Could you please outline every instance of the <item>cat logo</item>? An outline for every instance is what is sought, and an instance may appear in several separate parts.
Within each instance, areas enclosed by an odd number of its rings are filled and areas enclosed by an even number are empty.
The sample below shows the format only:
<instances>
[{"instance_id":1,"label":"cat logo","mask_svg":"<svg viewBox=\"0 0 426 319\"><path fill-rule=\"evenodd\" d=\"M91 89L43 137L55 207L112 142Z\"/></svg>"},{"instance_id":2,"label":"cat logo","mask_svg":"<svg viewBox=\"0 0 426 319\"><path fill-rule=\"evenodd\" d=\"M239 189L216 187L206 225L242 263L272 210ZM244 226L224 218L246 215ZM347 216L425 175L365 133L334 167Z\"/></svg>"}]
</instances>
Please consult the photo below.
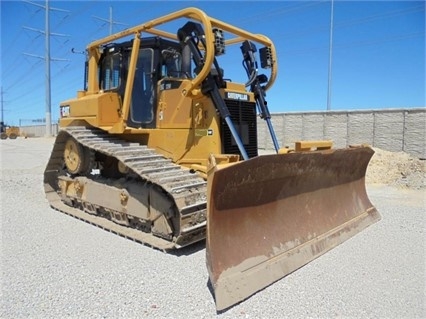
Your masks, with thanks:
<instances>
[{"instance_id":1,"label":"cat logo","mask_svg":"<svg viewBox=\"0 0 426 319\"><path fill-rule=\"evenodd\" d=\"M226 91L225 98L230 99L244 101L248 101L249 99L249 98L248 94L244 94L232 92L227 92Z\"/></svg>"}]
</instances>

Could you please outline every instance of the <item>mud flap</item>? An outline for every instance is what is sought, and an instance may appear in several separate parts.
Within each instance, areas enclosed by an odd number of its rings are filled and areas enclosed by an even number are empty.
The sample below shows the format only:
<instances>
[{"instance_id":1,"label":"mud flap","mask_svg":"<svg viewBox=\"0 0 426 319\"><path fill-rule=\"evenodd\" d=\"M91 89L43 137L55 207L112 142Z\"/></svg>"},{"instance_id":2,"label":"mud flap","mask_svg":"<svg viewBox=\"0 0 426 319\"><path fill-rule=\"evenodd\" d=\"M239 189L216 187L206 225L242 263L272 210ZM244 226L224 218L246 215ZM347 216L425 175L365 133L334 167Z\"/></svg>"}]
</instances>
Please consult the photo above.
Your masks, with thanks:
<instances>
[{"instance_id":1,"label":"mud flap","mask_svg":"<svg viewBox=\"0 0 426 319\"><path fill-rule=\"evenodd\" d=\"M207 265L218 311L225 309L243 300L316 258L353 236L380 219L379 214L368 198L365 187L365 177L366 169L374 151L368 147L352 148L311 152L261 156L222 168L219 164L211 169L208 179L208 212L206 248L207 254Z\"/></svg>"}]
</instances>

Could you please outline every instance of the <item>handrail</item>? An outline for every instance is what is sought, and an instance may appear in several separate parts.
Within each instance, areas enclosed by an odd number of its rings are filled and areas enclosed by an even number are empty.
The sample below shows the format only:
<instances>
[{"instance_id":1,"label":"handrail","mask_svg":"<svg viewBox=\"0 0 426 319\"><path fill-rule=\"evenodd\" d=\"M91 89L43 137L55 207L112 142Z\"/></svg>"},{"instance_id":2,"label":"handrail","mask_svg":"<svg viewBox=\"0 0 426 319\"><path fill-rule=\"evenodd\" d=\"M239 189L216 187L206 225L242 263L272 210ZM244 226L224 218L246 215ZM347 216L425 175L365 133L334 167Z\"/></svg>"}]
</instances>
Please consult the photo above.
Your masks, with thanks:
<instances>
[{"instance_id":1,"label":"handrail","mask_svg":"<svg viewBox=\"0 0 426 319\"><path fill-rule=\"evenodd\" d=\"M273 61L271 69L271 75L264 89L268 90L273 84L276 78L277 70L276 50L272 41L266 36L259 34L254 34L214 18L210 17L203 11L194 7L189 7L146 22L92 42L87 47L88 52L94 52L99 46L107 44L124 37L133 35L138 38L144 32L173 40L177 40L177 35L166 31L161 30L154 28L156 27L181 18L186 18L191 20L195 20L202 23L204 30L212 30L213 26L219 28L236 37L234 37L225 41L225 45L230 45L240 43L246 40L250 40L254 42L259 43L270 48L272 53ZM206 42L206 49L205 62L203 67L194 79L190 81L188 86L181 92L185 95L190 94L194 89L198 87L208 74L214 59L214 49L213 45L214 41L212 32L205 32Z\"/></svg>"}]
</instances>

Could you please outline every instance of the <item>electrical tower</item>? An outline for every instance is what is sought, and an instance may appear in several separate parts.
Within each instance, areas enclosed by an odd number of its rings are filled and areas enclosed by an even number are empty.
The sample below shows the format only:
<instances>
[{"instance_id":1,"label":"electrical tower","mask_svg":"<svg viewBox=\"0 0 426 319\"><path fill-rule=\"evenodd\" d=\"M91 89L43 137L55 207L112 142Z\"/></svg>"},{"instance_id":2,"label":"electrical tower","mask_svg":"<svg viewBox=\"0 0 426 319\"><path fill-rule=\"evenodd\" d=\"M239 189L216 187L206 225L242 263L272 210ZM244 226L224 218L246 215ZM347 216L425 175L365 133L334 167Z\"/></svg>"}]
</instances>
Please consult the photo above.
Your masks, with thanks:
<instances>
[{"instance_id":1,"label":"electrical tower","mask_svg":"<svg viewBox=\"0 0 426 319\"><path fill-rule=\"evenodd\" d=\"M45 35L45 56L43 57L32 54L24 53L26 55L38 58L44 59L46 67L45 71L46 93L46 103L45 107L46 117L46 136L49 137L52 135L51 103L51 79L50 64L52 60L50 53L50 36L67 36L60 34L50 32L50 21L49 14L50 10L69 13L69 11L60 9L54 8L49 7L49 1L45 0L45 6L39 4L28 1L23 2L45 9L45 31L34 29L35 28L23 27L26 29L33 31L38 32ZM58 61L70 61L65 59L52 59Z\"/></svg>"}]
</instances>

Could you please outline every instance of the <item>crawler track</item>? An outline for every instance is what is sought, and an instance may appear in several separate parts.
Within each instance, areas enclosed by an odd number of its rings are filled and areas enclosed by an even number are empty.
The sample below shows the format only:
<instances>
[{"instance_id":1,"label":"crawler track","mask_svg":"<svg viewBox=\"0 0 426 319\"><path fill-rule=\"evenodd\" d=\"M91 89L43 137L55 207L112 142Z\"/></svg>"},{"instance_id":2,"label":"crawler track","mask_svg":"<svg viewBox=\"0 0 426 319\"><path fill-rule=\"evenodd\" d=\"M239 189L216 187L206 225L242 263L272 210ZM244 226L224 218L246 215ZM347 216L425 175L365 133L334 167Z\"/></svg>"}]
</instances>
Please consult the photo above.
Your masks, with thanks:
<instances>
[{"instance_id":1,"label":"crawler track","mask_svg":"<svg viewBox=\"0 0 426 319\"><path fill-rule=\"evenodd\" d=\"M179 248L204 239L206 230L206 182L196 174L192 173L187 169L175 164L154 150L142 145L122 140L119 136L110 135L102 130L83 127L66 127L59 132L44 174L44 186L47 199L53 208L67 214L122 236L164 251ZM147 193L151 194L150 190L156 189L157 202L161 202L160 207L168 207L164 215L172 229L172 234L153 234L147 226L151 225L156 221L151 218L143 219L127 211L126 207L119 211L112 211L110 207L102 207L103 204L87 202L84 196L71 196L62 190L59 185L61 181L70 185L84 181L87 188L104 187L115 189L119 193L125 191L131 198L136 186L137 193ZM127 177L113 180L92 174L87 176L73 176L67 173L64 167L64 151L66 140L72 137L79 143L89 150L92 155L97 154L114 158L124 164L130 172ZM126 215L125 220L137 221L137 223L130 223L130 227L114 221L114 214ZM148 217L152 213L150 205L151 197L147 205ZM132 185L133 192L127 193L125 185ZM140 227L140 222L144 223L145 227ZM87 207L92 207L88 213ZM138 200L134 195L133 201Z\"/></svg>"}]
</instances>

